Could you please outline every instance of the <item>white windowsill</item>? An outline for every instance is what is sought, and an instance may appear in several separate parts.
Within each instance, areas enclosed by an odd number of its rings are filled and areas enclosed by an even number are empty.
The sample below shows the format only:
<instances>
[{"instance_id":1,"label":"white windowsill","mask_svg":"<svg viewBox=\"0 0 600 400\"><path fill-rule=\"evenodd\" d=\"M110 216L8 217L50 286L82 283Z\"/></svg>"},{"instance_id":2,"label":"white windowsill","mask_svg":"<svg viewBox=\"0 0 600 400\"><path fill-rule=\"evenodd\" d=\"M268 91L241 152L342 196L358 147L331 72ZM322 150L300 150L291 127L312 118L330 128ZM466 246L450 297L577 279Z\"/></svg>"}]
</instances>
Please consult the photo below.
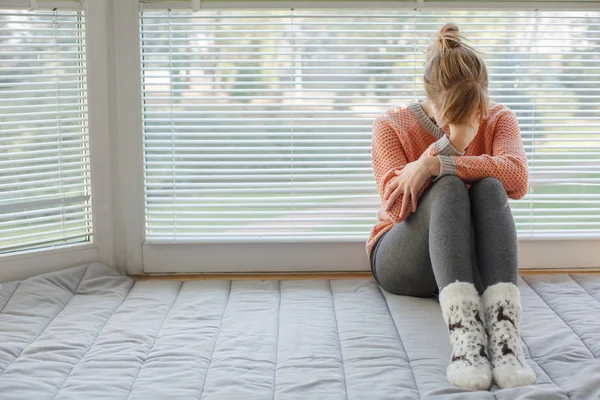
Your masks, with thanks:
<instances>
[{"instance_id":1,"label":"white windowsill","mask_svg":"<svg viewBox=\"0 0 600 400\"><path fill-rule=\"evenodd\" d=\"M5 282L25 279L29 277L62 269L98 259L98 254L97 245L87 243L85 244L76 244L47 249L26 251L10 254L0 256L0 282Z\"/></svg>"},{"instance_id":2,"label":"white windowsill","mask_svg":"<svg viewBox=\"0 0 600 400\"><path fill-rule=\"evenodd\" d=\"M166 244L148 243L143 246L144 273L221 273L238 272L242 273L259 272L314 272L369 271L369 265L364 242L329 242L327 243L235 243L219 244L215 243L195 244ZM600 267L600 239L578 239L570 240L530 239L519 240L519 267L525 269L562 269L575 268L580 269Z\"/></svg>"}]
</instances>

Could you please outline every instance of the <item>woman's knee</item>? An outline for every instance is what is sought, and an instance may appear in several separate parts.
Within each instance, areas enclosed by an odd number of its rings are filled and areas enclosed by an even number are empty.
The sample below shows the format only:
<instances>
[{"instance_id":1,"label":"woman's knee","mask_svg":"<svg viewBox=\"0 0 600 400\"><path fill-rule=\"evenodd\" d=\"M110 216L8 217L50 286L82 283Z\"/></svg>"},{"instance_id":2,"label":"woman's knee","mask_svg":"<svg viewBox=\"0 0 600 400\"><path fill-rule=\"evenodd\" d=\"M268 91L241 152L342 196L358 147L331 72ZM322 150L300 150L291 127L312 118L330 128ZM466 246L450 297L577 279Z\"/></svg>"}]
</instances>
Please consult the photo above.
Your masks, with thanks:
<instances>
[{"instance_id":1,"label":"woman's knee","mask_svg":"<svg viewBox=\"0 0 600 400\"><path fill-rule=\"evenodd\" d=\"M442 177L432 184L432 189L439 193L443 194L444 197L459 197L468 196L468 192L464 181L458 177L454 175L447 175Z\"/></svg>"},{"instance_id":2,"label":"woman's knee","mask_svg":"<svg viewBox=\"0 0 600 400\"><path fill-rule=\"evenodd\" d=\"M462 215L463 217L468 218L470 214L470 201L469 194L465 182L461 179L453 175L447 175L434 182L431 192L428 196L432 209L432 213L440 210L446 219L447 215L444 211L450 210L454 216L453 218L458 218Z\"/></svg>"},{"instance_id":3,"label":"woman's knee","mask_svg":"<svg viewBox=\"0 0 600 400\"><path fill-rule=\"evenodd\" d=\"M490 206L495 205L500 206L504 206L508 204L508 196L500 180L492 177L486 177L472 184L470 190L470 195L472 200L477 203L482 202Z\"/></svg>"}]
</instances>

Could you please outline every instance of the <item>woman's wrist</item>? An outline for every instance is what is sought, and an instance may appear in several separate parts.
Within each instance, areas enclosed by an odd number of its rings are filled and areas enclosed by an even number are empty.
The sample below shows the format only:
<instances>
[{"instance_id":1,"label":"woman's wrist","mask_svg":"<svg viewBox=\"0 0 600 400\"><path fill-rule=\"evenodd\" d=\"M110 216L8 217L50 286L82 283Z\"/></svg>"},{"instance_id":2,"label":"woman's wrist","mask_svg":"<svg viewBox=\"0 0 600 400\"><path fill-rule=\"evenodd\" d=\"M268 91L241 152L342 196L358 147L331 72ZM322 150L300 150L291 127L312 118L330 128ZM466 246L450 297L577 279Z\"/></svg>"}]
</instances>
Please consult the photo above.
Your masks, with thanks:
<instances>
[{"instance_id":1,"label":"woman's wrist","mask_svg":"<svg viewBox=\"0 0 600 400\"><path fill-rule=\"evenodd\" d=\"M440 162L438 157L434 156L428 156L422 159L423 163L426 170L430 176L437 176L440 174L441 166Z\"/></svg>"}]
</instances>

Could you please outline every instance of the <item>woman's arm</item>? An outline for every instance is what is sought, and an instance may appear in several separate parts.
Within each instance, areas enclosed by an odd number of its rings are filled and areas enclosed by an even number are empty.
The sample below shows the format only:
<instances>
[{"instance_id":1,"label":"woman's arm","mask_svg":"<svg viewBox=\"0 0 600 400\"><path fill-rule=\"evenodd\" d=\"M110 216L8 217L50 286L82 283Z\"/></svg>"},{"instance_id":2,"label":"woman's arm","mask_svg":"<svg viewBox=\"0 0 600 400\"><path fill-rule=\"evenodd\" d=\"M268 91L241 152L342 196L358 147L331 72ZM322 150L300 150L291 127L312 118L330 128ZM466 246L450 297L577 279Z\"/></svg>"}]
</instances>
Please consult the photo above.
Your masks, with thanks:
<instances>
[{"instance_id":1,"label":"woman's arm","mask_svg":"<svg viewBox=\"0 0 600 400\"><path fill-rule=\"evenodd\" d=\"M382 201L382 211L378 216L386 217L378 220L389 220L395 222L403 221L412 211L411 206L402 208L404 193L397 195L390 196L390 192L400 190L396 187L398 181L394 182L398 177L398 171L403 171L409 163L397 133L384 114L376 119L373 126L372 152L371 150L373 170L380 197ZM440 171L440 164L437 158L438 152L442 154L458 154L449 143L447 138L443 137L426 149L417 162L421 163L420 167L428 171L429 175L438 175ZM416 202L426 188L432 183L429 179L420 189L416 198L410 200Z\"/></svg>"},{"instance_id":2,"label":"woman's arm","mask_svg":"<svg viewBox=\"0 0 600 400\"><path fill-rule=\"evenodd\" d=\"M408 163L404 150L396 132L384 115L377 117L373 124L372 148L371 153L373 171L380 198L382 202L382 208L385 210L387 202L384 195L391 183L397 176L395 171L403 169ZM401 206L403 195L400 195L393 206L387 213L389 220L396 222L404 219L407 215L400 215Z\"/></svg>"},{"instance_id":3,"label":"woman's arm","mask_svg":"<svg viewBox=\"0 0 600 400\"><path fill-rule=\"evenodd\" d=\"M513 199L521 199L528 191L528 171L526 154L522 142L518 123L515 113L508 110L498 117L494 130L492 149L492 155L468 156L440 156L442 163L453 163L455 167L455 174L467 183L472 183L486 177L494 177L501 181L509 197ZM444 171L439 176L452 173L451 168Z\"/></svg>"}]
</instances>

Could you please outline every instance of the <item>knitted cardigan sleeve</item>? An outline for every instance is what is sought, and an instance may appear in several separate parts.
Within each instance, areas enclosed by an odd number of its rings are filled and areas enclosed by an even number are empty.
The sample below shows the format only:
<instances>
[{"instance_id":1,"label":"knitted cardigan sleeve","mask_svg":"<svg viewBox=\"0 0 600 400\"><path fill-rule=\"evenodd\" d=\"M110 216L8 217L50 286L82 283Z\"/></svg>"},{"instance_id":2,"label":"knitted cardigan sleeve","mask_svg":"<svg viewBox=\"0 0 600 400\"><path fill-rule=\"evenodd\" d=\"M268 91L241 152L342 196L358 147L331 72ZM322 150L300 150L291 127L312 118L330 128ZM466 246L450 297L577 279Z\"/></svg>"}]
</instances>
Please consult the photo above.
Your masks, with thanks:
<instances>
[{"instance_id":1,"label":"knitted cardigan sleeve","mask_svg":"<svg viewBox=\"0 0 600 400\"><path fill-rule=\"evenodd\" d=\"M528 173L527 158L521 138L518 122L515 114L511 111L506 111L499 116L493 131L492 155L485 154L477 156L451 156L456 168L456 175L467 183L472 183L486 177L493 177L499 179L511 199L521 199L528 191ZM443 159L449 156L438 156Z\"/></svg>"},{"instance_id":2,"label":"knitted cardigan sleeve","mask_svg":"<svg viewBox=\"0 0 600 400\"><path fill-rule=\"evenodd\" d=\"M398 136L395 130L385 116L380 116L374 121L373 126L372 148L371 152L373 171L379 195L384 209L388 203L383 197L386 189L392 180L397 176L395 170L402 170L409 162ZM412 212L411 207L407 207L407 210L401 215L402 202L404 195L402 194L397 198L392 207L386 214L388 219L393 222L399 222L403 220ZM437 153L433 143L422 155L436 155ZM432 182L428 180L418 194L418 199Z\"/></svg>"}]
</instances>

